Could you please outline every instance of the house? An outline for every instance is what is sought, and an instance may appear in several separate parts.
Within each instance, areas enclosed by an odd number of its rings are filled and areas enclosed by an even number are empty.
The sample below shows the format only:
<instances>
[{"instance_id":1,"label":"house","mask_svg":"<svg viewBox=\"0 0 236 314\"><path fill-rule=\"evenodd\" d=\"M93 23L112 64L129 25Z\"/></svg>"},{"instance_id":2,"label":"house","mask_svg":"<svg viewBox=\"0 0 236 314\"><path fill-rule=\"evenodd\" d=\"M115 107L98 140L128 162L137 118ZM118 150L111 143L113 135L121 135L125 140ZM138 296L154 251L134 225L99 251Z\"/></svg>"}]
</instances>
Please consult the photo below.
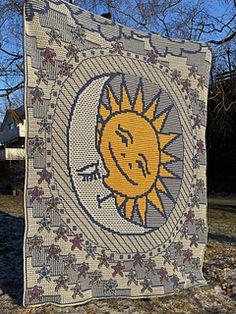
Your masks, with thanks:
<instances>
[{"instance_id":1,"label":"house","mask_svg":"<svg viewBox=\"0 0 236 314\"><path fill-rule=\"evenodd\" d=\"M25 161L25 117L24 106L14 109L11 108L7 109L5 116L2 123L0 127L0 193L4 193L16 195L18 192L22 192L24 187Z\"/></svg>"},{"instance_id":2,"label":"house","mask_svg":"<svg viewBox=\"0 0 236 314\"><path fill-rule=\"evenodd\" d=\"M216 77L216 82L224 82L230 80L235 80L236 78L236 67L234 70L221 73L217 74Z\"/></svg>"},{"instance_id":3,"label":"house","mask_svg":"<svg viewBox=\"0 0 236 314\"><path fill-rule=\"evenodd\" d=\"M0 163L3 161L25 160L25 150L24 146L25 138L25 117L24 106L14 109L11 108L7 109L5 116L1 125L0 132Z\"/></svg>"}]
</instances>

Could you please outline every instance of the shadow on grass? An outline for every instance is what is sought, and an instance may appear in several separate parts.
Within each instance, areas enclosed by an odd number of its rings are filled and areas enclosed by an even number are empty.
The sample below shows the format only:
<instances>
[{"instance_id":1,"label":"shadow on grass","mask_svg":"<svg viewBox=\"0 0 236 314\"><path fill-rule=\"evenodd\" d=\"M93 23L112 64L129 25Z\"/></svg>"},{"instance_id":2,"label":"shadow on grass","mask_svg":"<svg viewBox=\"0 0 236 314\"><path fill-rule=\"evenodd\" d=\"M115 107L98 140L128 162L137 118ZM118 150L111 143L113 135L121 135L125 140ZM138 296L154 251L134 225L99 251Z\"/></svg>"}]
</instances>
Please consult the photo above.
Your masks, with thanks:
<instances>
[{"instance_id":1,"label":"shadow on grass","mask_svg":"<svg viewBox=\"0 0 236 314\"><path fill-rule=\"evenodd\" d=\"M3 292L11 297L16 304L22 305L23 289L23 248L24 226L24 219L15 217L0 211L0 288ZM217 241L221 243L227 243L236 245L236 237L231 237L221 234L217 234L209 233L209 239Z\"/></svg>"},{"instance_id":2,"label":"shadow on grass","mask_svg":"<svg viewBox=\"0 0 236 314\"><path fill-rule=\"evenodd\" d=\"M0 289L5 293L11 297L18 305L22 305L23 283L23 248L24 226L24 222L23 218L18 218L2 212L0 212L0 277Z\"/></svg>"},{"instance_id":3,"label":"shadow on grass","mask_svg":"<svg viewBox=\"0 0 236 314\"><path fill-rule=\"evenodd\" d=\"M236 237L231 236L233 237L231 237L226 235L221 234L217 234L209 233L208 236L210 240L215 240L221 243L226 243L236 245Z\"/></svg>"}]
</instances>

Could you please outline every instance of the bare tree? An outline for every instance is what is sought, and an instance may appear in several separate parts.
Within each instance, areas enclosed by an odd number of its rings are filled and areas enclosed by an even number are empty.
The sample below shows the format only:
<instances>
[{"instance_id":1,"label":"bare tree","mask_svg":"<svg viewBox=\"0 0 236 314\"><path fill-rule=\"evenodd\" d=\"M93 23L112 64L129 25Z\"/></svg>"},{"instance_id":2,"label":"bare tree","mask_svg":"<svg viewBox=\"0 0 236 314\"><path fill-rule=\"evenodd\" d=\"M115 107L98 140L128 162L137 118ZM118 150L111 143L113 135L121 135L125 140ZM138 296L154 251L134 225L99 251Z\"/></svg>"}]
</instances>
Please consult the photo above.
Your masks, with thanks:
<instances>
[{"instance_id":1,"label":"bare tree","mask_svg":"<svg viewBox=\"0 0 236 314\"><path fill-rule=\"evenodd\" d=\"M0 76L0 96L2 100L0 107L0 115L7 105L17 106L22 104L24 83L23 66L23 46L22 41L23 35L22 22L23 4L23 0L15 0L11 1L7 0L2 0L0 6Z\"/></svg>"},{"instance_id":2,"label":"bare tree","mask_svg":"<svg viewBox=\"0 0 236 314\"><path fill-rule=\"evenodd\" d=\"M142 0L69 0L71 2L93 12L100 14L104 12L110 12L114 21L143 30L155 32L167 37L175 37L192 40L205 40L214 45L214 64L212 77L214 78L217 71L232 68L236 65L234 48L236 35L236 5L234 0L218 0L221 7L225 6L225 9L221 17L212 14L214 8L210 8L210 5L208 1L199 0L191 2L190 0L150 0L146 1ZM23 103L24 74L23 63L23 47L22 43L23 33L22 29L23 0L1 0L0 9L0 97L1 100L0 110L6 106L15 106Z\"/></svg>"},{"instance_id":3,"label":"bare tree","mask_svg":"<svg viewBox=\"0 0 236 314\"><path fill-rule=\"evenodd\" d=\"M236 6L235 1L225 0L227 3L221 17L216 14L217 10L207 1L200 0L196 1L184 0L148 0L150 1L136 0L131 1L127 0L120 1L118 0L77 0L75 3L89 10L99 13L101 9L111 11L114 20L120 21L124 24L134 26L141 29L158 33L167 37L175 37L192 40L207 40L212 43L217 45L232 40L236 34ZM216 10L215 15L211 13ZM222 0L217 1L222 4ZM220 39L217 35L221 35Z\"/></svg>"}]
</instances>

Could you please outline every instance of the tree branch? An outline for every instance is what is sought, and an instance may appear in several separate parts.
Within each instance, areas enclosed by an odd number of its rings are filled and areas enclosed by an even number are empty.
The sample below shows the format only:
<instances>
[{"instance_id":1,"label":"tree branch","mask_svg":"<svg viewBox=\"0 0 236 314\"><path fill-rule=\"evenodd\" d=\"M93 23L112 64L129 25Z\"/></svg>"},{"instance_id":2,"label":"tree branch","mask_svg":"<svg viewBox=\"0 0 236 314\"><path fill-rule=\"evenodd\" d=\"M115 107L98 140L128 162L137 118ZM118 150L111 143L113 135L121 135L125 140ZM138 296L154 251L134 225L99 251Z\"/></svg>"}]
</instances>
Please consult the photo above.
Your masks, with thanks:
<instances>
[{"instance_id":1,"label":"tree branch","mask_svg":"<svg viewBox=\"0 0 236 314\"><path fill-rule=\"evenodd\" d=\"M6 54L12 57L19 59L23 58L23 55L17 54L12 53L6 50L1 47L1 43L0 46L0 51L1 51Z\"/></svg>"},{"instance_id":2,"label":"tree branch","mask_svg":"<svg viewBox=\"0 0 236 314\"><path fill-rule=\"evenodd\" d=\"M3 75L4 73L3 77L4 75L5 77L5 73L9 68L15 61L19 60L19 58L17 57L13 58L5 67L1 68L0 69L0 77L2 73ZM16 66L17 67L18 67L17 63Z\"/></svg>"},{"instance_id":3,"label":"tree branch","mask_svg":"<svg viewBox=\"0 0 236 314\"><path fill-rule=\"evenodd\" d=\"M223 24L221 28L217 28L214 23L204 24L206 23L198 23L198 26L211 27L212 27L212 29L207 31L208 30L204 30L204 33L208 34L211 33L215 32L222 33L225 28L228 27L232 32L232 28L229 26L231 23L236 17L236 12L229 21L225 24L221 22L218 18L214 17L213 18L219 23ZM196 28L194 29L197 31L201 30L202 29Z\"/></svg>"},{"instance_id":4,"label":"tree branch","mask_svg":"<svg viewBox=\"0 0 236 314\"><path fill-rule=\"evenodd\" d=\"M129 18L137 24L145 28L147 31L152 32L152 31L149 27L148 28L146 24L148 23L145 22L141 22L139 21L130 14L125 12L118 8L114 5L111 2L110 4L110 8L111 8L118 12L118 13L122 13L120 14L124 15Z\"/></svg>"},{"instance_id":5,"label":"tree branch","mask_svg":"<svg viewBox=\"0 0 236 314\"><path fill-rule=\"evenodd\" d=\"M235 30L232 34L220 40L209 40L208 43L218 45L220 45L227 42L231 40L235 37L236 37L236 32Z\"/></svg>"},{"instance_id":6,"label":"tree branch","mask_svg":"<svg viewBox=\"0 0 236 314\"><path fill-rule=\"evenodd\" d=\"M14 86L10 88L0 89L0 91L5 91L5 93L1 94L0 93L0 97L8 97L9 95L17 90L22 89L24 86L24 81L21 81L21 82Z\"/></svg>"}]
</instances>

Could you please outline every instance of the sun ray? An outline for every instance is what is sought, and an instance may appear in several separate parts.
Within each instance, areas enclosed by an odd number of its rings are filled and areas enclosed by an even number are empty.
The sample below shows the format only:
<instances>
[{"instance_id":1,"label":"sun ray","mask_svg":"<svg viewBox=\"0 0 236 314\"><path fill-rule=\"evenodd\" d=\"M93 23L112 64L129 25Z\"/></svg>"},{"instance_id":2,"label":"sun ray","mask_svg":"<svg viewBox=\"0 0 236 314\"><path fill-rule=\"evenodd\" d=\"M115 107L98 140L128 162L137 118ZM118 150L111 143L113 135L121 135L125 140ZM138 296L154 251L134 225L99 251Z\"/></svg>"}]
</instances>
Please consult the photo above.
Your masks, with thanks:
<instances>
[{"instance_id":1,"label":"sun ray","mask_svg":"<svg viewBox=\"0 0 236 314\"><path fill-rule=\"evenodd\" d=\"M159 174L161 177L170 178L177 178L177 176L168 170L166 169L164 165L161 165L160 168Z\"/></svg>"},{"instance_id":2,"label":"sun ray","mask_svg":"<svg viewBox=\"0 0 236 314\"><path fill-rule=\"evenodd\" d=\"M99 146L101 139L101 131L103 126L104 125L100 122L97 123L97 127L96 138L97 138L96 141L97 145Z\"/></svg>"},{"instance_id":3,"label":"sun ray","mask_svg":"<svg viewBox=\"0 0 236 314\"><path fill-rule=\"evenodd\" d=\"M155 188L155 187L151 190L152 191L148 193L147 198L149 201L163 213L164 213L164 209L162 204L161 201L161 200Z\"/></svg>"},{"instance_id":4,"label":"sun ray","mask_svg":"<svg viewBox=\"0 0 236 314\"><path fill-rule=\"evenodd\" d=\"M178 134L174 133L166 134L160 133L158 134L159 136L160 148L162 151L165 147L167 145L176 138L177 138Z\"/></svg>"},{"instance_id":5,"label":"sun ray","mask_svg":"<svg viewBox=\"0 0 236 314\"><path fill-rule=\"evenodd\" d=\"M138 198L136 203L137 203L139 213L143 224L146 224L146 218L147 204L147 200L146 196L144 196L139 198Z\"/></svg>"},{"instance_id":6,"label":"sun ray","mask_svg":"<svg viewBox=\"0 0 236 314\"><path fill-rule=\"evenodd\" d=\"M126 200L126 197L122 196L118 194L113 195L115 196L116 203L118 208L119 208L123 205Z\"/></svg>"},{"instance_id":7,"label":"sun ray","mask_svg":"<svg viewBox=\"0 0 236 314\"><path fill-rule=\"evenodd\" d=\"M103 121L104 121L109 117L111 113L110 109L107 108L104 104L100 104L99 113Z\"/></svg>"},{"instance_id":8,"label":"sun ray","mask_svg":"<svg viewBox=\"0 0 236 314\"><path fill-rule=\"evenodd\" d=\"M161 131L165 123L168 116L167 112L163 112L163 113L153 120L152 123L156 130L159 132Z\"/></svg>"},{"instance_id":9,"label":"sun ray","mask_svg":"<svg viewBox=\"0 0 236 314\"><path fill-rule=\"evenodd\" d=\"M156 181L156 186L157 190L158 190L166 194L168 193L167 189L166 188L162 182L160 178Z\"/></svg>"},{"instance_id":10,"label":"sun ray","mask_svg":"<svg viewBox=\"0 0 236 314\"><path fill-rule=\"evenodd\" d=\"M132 109L132 107L128 94L127 90L124 84L122 87L122 96L121 111L130 110Z\"/></svg>"},{"instance_id":11,"label":"sun ray","mask_svg":"<svg viewBox=\"0 0 236 314\"><path fill-rule=\"evenodd\" d=\"M131 219L134 208L135 199L129 198L126 203L125 210L125 214L127 219L129 220Z\"/></svg>"},{"instance_id":12,"label":"sun ray","mask_svg":"<svg viewBox=\"0 0 236 314\"><path fill-rule=\"evenodd\" d=\"M158 102L159 97L158 96L156 97L155 98L149 108L145 111L144 116L148 118L149 120L153 120L154 118L155 113Z\"/></svg>"},{"instance_id":13,"label":"sun ray","mask_svg":"<svg viewBox=\"0 0 236 314\"><path fill-rule=\"evenodd\" d=\"M161 163L164 164L174 161L176 161L176 157L174 156L169 155L169 154L162 151L161 154Z\"/></svg>"},{"instance_id":14,"label":"sun ray","mask_svg":"<svg viewBox=\"0 0 236 314\"><path fill-rule=\"evenodd\" d=\"M101 141L101 134L98 132L96 132L96 142L98 147Z\"/></svg>"},{"instance_id":15,"label":"sun ray","mask_svg":"<svg viewBox=\"0 0 236 314\"><path fill-rule=\"evenodd\" d=\"M137 96L136 100L134 104L133 111L135 111L139 113L142 113L143 111L143 105L144 107L143 100L143 94L142 89L140 84L139 89L137 95Z\"/></svg>"},{"instance_id":16,"label":"sun ray","mask_svg":"<svg viewBox=\"0 0 236 314\"><path fill-rule=\"evenodd\" d=\"M112 113L119 112L120 110L120 106L118 102L117 102L112 90L110 86L108 88L108 93L110 104L111 109Z\"/></svg>"},{"instance_id":17,"label":"sun ray","mask_svg":"<svg viewBox=\"0 0 236 314\"><path fill-rule=\"evenodd\" d=\"M103 127L103 126L102 122L97 122L97 131L100 132L101 132L101 131Z\"/></svg>"}]
</instances>

